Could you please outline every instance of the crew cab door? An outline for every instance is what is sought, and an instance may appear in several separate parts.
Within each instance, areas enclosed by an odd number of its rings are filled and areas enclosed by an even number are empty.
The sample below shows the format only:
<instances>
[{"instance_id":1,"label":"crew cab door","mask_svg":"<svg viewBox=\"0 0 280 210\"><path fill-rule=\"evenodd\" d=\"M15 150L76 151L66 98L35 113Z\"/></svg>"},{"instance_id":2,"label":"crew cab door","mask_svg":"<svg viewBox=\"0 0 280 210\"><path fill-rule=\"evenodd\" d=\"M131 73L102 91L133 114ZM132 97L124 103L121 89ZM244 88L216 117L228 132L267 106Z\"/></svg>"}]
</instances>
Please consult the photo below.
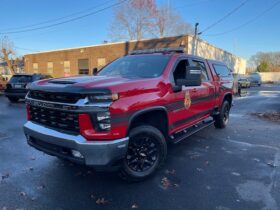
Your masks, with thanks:
<instances>
[{"instance_id":1,"label":"crew cab door","mask_svg":"<svg viewBox=\"0 0 280 210\"><path fill-rule=\"evenodd\" d=\"M202 81L201 86L200 86L196 88L197 92L197 93L193 101L194 104L197 104L197 109L201 112L207 113L208 112L212 112L215 106L216 102L215 103L216 96L215 83L214 83L212 75L208 66L204 59L195 58L191 58L191 65L200 67L202 71L201 79Z\"/></svg>"},{"instance_id":2,"label":"crew cab door","mask_svg":"<svg viewBox=\"0 0 280 210\"><path fill-rule=\"evenodd\" d=\"M199 109L197 109L197 106L192 104L192 99L197 97L199 94L199 86L182 86L182 88L178 90L174 90L170 95L168 100L169 102L167 106L169 118L169 129L170 133L178 131L192 125L194 121L199 121L200 116ZM186 79L186 67L190 65L191 61L187 58L179 58L175 64L170 76L170 80L173 85L173 87L177 87L176 81L179 79Z\"/></svg>"}]
</instances>

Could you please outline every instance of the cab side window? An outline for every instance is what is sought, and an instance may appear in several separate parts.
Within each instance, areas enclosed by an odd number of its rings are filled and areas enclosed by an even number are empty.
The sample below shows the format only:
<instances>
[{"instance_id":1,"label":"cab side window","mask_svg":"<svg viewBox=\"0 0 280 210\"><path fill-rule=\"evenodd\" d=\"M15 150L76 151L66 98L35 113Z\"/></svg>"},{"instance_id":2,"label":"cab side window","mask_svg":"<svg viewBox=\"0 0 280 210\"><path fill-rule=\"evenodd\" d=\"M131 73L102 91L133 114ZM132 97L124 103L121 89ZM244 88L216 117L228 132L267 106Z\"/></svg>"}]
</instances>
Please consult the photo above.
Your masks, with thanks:
<instances>
[{"instance_id":1,"label":"cab side window","mask_svg":"<svg viewBox=\"0 0 280 210\"><path fill-rule=\"evenodd\" d=\"M202 72L201 76L201 80L202 82L209 81L209 78L206 67L204 62L199 61L195 60L192 60L193 65L201 68Z\"/></svg>"},{"instance_id":2,"label":"cab side window","mask_svg":"<svg viewBox=\"0 0 280 210\"><path fill-rule=\"evenodd\" d=\"M173 73L174 81L177 86L176 81L179 79L185 79L186 77L186 66L190 65L189 64L187 60L181 60L177 65L175 71Z\"/></svg>"}]
</instances>

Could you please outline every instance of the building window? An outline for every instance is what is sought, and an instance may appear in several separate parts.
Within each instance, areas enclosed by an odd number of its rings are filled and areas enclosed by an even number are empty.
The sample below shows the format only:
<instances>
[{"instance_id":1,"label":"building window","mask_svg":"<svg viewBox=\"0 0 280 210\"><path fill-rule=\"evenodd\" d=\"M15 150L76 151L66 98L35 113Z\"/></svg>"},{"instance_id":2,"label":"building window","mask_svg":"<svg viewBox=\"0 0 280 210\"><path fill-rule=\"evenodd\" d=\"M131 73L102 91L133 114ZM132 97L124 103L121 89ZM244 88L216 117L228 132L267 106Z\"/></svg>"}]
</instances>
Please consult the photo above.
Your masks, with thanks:
<instances>
[{"instance_id":1,"label":"building window","mask_svg":"<svg viewBox=\"0 0 280 210\"><path fill-rule=\"evenodd\" d=\"M33 71L34 73L38 73L38 63L33 63Z\"/></svg>"},{"instance_id":2,"label":"building window","mask_svg":"<svg viewBox=\"0 0 280 210\"><path fill-rule=\"evenodd\" d=\"M89 63L88 59L79 59L78 62L79 74L84 75L88 75L89 73L89 66L88 61Z\"/></svg>"},{"instance_id":3,"label":"building window","mask_svg":"<svg viewBox=\"0 0 280 210\"><path fill-rule=\"evenodd\" d=\"M47 70L48 74L53 74L53 62L48 62L47 65Z\"/></svg>"},{"instance_id":4,"label":"building window","mask_svg":"<svg viewBox=\"0 0 280 210\"><path fill-rule=\"evenodd\" d=\"M98 68L100 68L106 65L106 59L104 58L98 58L97 60L97 64Z\"/></svg>"},{"instance_id":5,"label":"building window","mask_svg":"<svg viewBox=\"0 0 280 210\"><path fill-rule=\"evenodd\" d=\"M64 65L63 63L64 67L64 74L65 76L69 76L70 74L70 61L64 61Z\"/></svg>"}]
</instances>

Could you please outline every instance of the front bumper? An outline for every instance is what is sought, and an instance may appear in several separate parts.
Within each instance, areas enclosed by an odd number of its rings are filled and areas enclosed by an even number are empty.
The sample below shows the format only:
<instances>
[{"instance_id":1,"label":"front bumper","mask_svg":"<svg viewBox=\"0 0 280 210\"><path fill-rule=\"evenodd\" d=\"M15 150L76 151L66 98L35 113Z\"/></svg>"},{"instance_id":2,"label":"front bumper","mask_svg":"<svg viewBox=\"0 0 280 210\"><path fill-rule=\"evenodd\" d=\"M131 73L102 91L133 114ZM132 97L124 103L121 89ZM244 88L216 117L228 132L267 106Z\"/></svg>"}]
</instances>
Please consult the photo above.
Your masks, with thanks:
<instances>
[{"instance_id":1,"label":"front bumper","mask_svg":"<svg viewBox=\"0 0 280 210\"><path fill-rule=\"evenodd\" d=\"M28 91L24 89L23 90L19 89L21 90L12 90L6 89L4 92L5 96L8 97L14 97L24 99Z\"/></svg>"},{"instance_id":2,"label":"front bumper","mask_svg":"<svg viewBox=\"0 0 280 210\"><path fill-rule=\"evenodd\" d=\"M114 166L119 160L123 159L127 151L128 143L129 139L128 137L120 139L109 141L87 141L83 136L79 135L72 135L60 132L28 121L24 126L24 132L27 138L28 144L45 153L52 155L78 163L99 168ZM80 152L82 155L82 157L75 157L72 153L73 150Z\"/></svg>"}]
</instances>

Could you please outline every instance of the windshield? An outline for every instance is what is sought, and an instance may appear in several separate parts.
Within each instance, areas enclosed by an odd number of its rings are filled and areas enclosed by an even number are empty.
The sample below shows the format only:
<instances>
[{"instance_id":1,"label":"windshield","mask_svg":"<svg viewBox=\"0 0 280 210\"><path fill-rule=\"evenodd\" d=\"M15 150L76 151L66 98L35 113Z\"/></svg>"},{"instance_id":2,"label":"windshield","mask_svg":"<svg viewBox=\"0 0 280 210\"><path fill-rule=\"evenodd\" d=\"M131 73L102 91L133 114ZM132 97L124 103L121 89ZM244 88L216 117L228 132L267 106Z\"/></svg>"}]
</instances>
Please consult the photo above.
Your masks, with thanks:
<instances>
[{"instance_id":1,"label":"windshield","mask_svg":"<svg viewBox=\"0 0 280 210\"><path fill-rule=\"evenodd\" d=\"M102 69L98 74L100 76L112 76L131 77L150 78L154 78L160 76L165 68L170 58L170 55L139 55L135 56L128 56L120 58L116 60L107 66Z\"/></svg>"},{"instance_id":2,"label":"windshield","mask_svg":"<svg viewBox=\"0 0 280 210\"><path fill-rule=\"evenodd\" d=\"M10 83L28 83L32 82L32 76L26 75L15 75L10 79Z\"/></svg>"}]
</instances>

